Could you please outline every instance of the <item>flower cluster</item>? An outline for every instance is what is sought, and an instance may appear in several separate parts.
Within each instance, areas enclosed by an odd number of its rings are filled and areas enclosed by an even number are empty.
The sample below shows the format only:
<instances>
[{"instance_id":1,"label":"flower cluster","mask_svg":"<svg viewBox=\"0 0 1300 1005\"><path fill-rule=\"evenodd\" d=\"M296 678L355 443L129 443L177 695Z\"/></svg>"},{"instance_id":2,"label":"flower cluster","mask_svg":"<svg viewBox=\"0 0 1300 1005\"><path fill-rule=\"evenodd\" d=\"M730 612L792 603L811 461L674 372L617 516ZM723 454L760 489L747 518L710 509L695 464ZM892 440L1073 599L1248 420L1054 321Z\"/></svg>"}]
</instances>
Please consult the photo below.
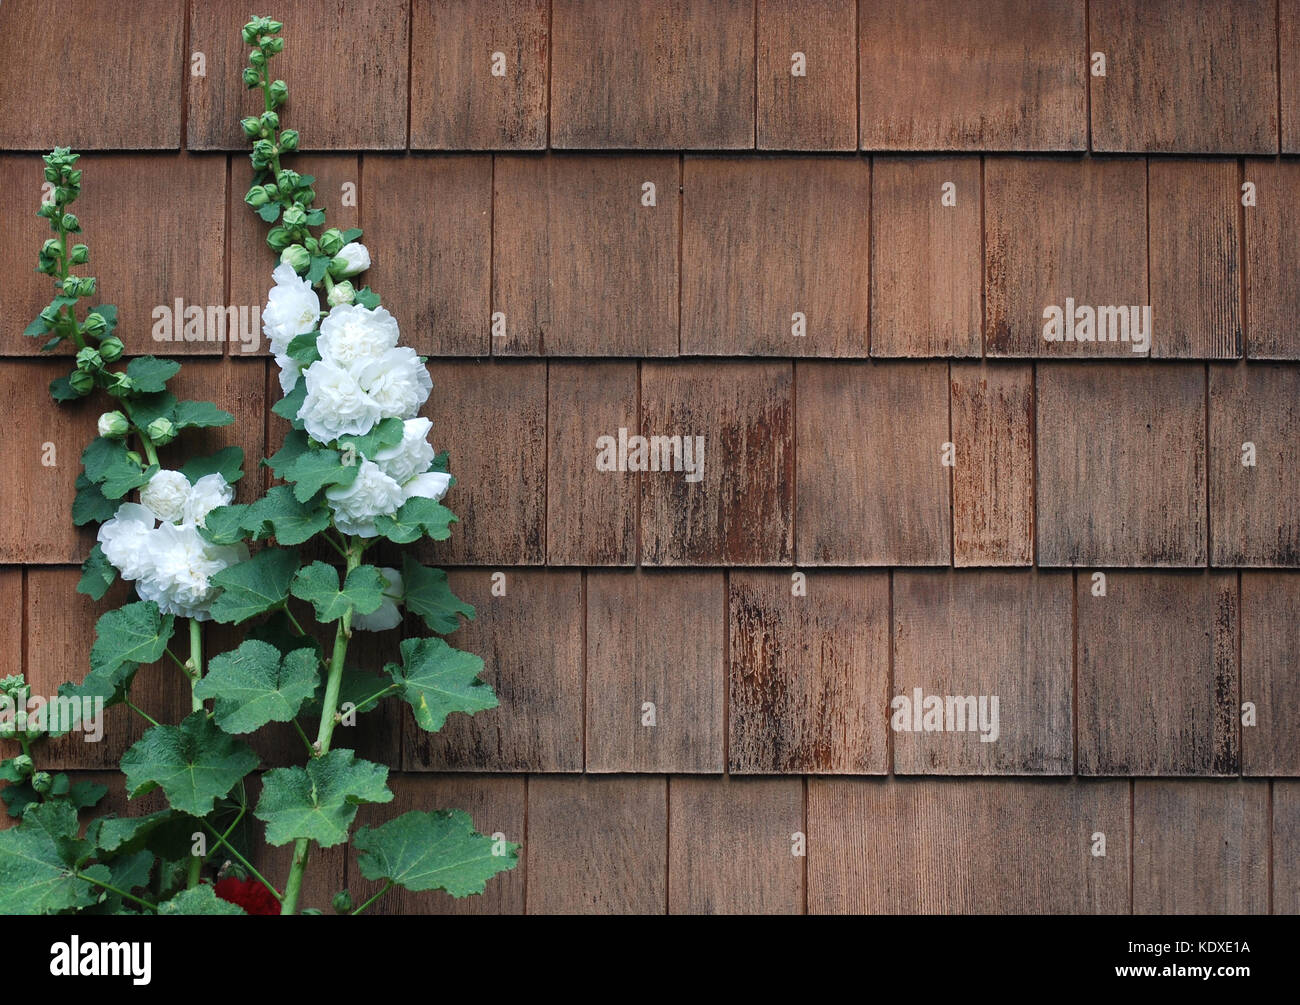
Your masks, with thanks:
<instances>
[{"instance_id":1,"label":"flower cluster","mask_svg":"<svg viewBox=\"0 0 1300 1005\"><path fill-rule=\"evenodd\" d=\"M98 540L104 556L126 581L134 581L140 598L157 603L161 612L201 620L210 619L209 608L218 591L211 584L211 578L224 569L250 557L246 544L215 545L198 533L210 511L231 502L234 491L219 472L205 475L192 484L180 471L159 470L140 492L140 503L123 503L99 529Z\"/></svg>"}]
</instances>

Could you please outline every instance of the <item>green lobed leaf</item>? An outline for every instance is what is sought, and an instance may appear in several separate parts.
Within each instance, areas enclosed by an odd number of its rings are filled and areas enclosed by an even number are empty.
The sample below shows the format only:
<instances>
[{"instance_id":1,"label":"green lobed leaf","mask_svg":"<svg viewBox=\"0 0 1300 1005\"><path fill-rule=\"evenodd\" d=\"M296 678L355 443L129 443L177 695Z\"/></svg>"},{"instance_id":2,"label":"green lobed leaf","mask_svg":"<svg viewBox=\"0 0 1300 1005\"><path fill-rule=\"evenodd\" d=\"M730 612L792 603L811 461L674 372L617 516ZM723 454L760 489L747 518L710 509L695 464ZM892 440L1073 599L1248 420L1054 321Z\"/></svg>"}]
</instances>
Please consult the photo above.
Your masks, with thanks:
<instances>
[{"instance_id":1,"label":"green lobed leaf","mask_svg":"<svg viewBox=\"0 0 1300 1005\"><path fill-rule=\"evenodd\" d=\"M269 223L275 222L279 217L282 207L280 203L276 202L268 202L257 208L256 212L263 221Z\"/></svg>"},{"instance_id":2,"label":"green lobed leaf","mask_svg":"<svg viewBox=\"0 0 1300 1005\"><path fill-rule=\"evenodd\" d=\"M50 913L86 906L94 902L97 895L92 885L74 875L76 862L87 846L85 842L78 839L78 823L76 809L64 800L54 800L28 807L19 824L0 831L0 915L32 915Z\"/></svg>"},{"instance_id":3,"label":"green lobed leaf","mask_svg":"<svg viewBox=\"0 0 1300 1005\"><path fill-rule=\"evenodd\" d=\"M247 913L237 905L217 897L213 887L205 884L183 890L158 906L158 914L169 916L243 916Z\"/></svg>"},{"instance_id":4,"label":"green lobed leaf","mask_svg":"<svg viewBox=\"0 0 1300 1005\"><path fill-rule=\"evenodd\" d=\"M177 404L177 398L167 390L154 393L141 394L133 400L131 407L131 417L137 426L141 428L146 428L157 418L172 418Z\"/></svg>"},{"instance_id":5,"label":"green lobed leaf","mask_svg":"<svg viewBox=\"0 0 1300 1005\"><path fill-rule=\"evenodd\" d=\"M381 298L367 285L355 293L354 298L354 302L359 305L368 309L373 310L381 305Z\"/></svg>"},{"instance_id":6,"label":"green lobed leaf","mask_svg":"<svg viewBox=\"0 0 1300 1005\"><path fill-rule=\"evenodd\" d=\"M78 475L75 485L76 492L72 508L73 521L76 526L83 526L88 523L105 521L113 517L116 511L115 503L106 498L100 488L82 473Z\"/></svg>"},{"instance_id":7,"label":"green lobed leaf","mask_svg":"<svg viewBox=\"0 0 1300 1005\"><path fill-rule=\"evenodd\" d=\"M331 260L329 256L311 256L310 260L309 269L306 278L312 285L316 285L323 279L325 275Z\"/></svg>"},{"instance_id":8,"label":"green lobed leaf","mask_svg":"<svg viewBox=\"0 0 1300 1005\"><path fill-rule=\"evenodd\" d=\"M81 397L73 388L67 375L53 379L49 386L49 391L54 400L61 402L76 400Z\"/></svg>"},{"instance_id":9,"label":"green lobed leaf","mask_svg":"<svg viewBox=\"0 0 1300 1005\"><path fill-rule=\"evenodd\" d=\"M292 430L286 436L281 448L265 463L272 468L277 477L285 478L287 473L299 456L311 449L307 434L300 430Z\"/></svg>"},{"instance_id":10,"label":"green lobed leaf","mask_svg":"<svg viewBox=\"0 0 1300 1005\"><path fill-rule=\"evenodd\" d=\"M174 631L174 615L162 615L157 604L151 601L139 601L105 613L96 624L96 638L91 650L90 661L93 674L110 675L124 666L154 663L163 656Z\"/></svg>"},{"instance_id":11,"label":"green lobed leaf","mask_svg":"<svg viewBox=\"0 0 1300 1005\"><path fill-rule=\"evenodd\" d=\"M301 544L328 527L331 521L331 512L318 502L312 503L298 502L290 486L273 486L263 498L250 505L243 524L245 530L259 538L273 534L278 544L288 546Z\"/></svg>"},{"instance_id":12,"label":"green lobed leaf","mask_svg":"<svg viewBox=\"0 0 1300 1005\"><path fill-rule=\"evenodd\" d=\"M461 810L427 812L411 811L377 828L360 828L353 839L362 876L372 880L389 880L412 891L443 890L457 898L482 893L488 880L499 873L514 868L518 860L518 845L494 840L475 831L470 816Z\"/></svg>"},{"instance_id":13,"label":"green lobed leaf","mask_svg":"<svg viewBox=\"0 0 1300 1005\"><path fill-rule=\"evenodd\" d=\"M186 462L180 470L192 484L208 474L220 473L229 485L237 482L243 475L242 467L244 460L244 453L241 446L228 446L207 457L194 458Z\"/></svg>"},{"instance_id":14,"label":"green lobed leaf","mask_svg":"<svg viewBox=\"0 0 1300 1005\"><path fill-rule=\"evenodd\" d=\"M341 452L328 448L307 451L299 455L287 472L285 477L294 482L293 492L296 499L304 503L310 500L324 487L336 485L350 486L355 480L360 468L360 464L345 464Z\"/></svg>"},{"instance_id":15,"label":"green lobed leaf","mask_svg":"<svg viewBox=\"0 0 1300 1005\"><path fill-rule=\"evenodd\" d=\"M179 401L176 407L173 420L178 429L220 427L232 424L235 417L230 413L218 408L210 402L192 401Z\"/></svg>"},{"instance_id":16,"label":"green lobed leaf","mask_svg":"<svg viewBox=\"0 0 1300 1005\"><path fill-rule=\"evenodd\" d=\"M389 663L384 669L401 688L402 697L411 705L417 724L426 731L435 732L442 728L448 715L455 712L470 714L497 707L498 700L491 686L477 677L483 667L481 657L455 649L439 638L404 639L400 647L403 664Z\"/></svg>"},{"instance_id":17,"label":"green lobed leaf","mask_svg":"<svg viewBox=\"0 0 1300 1005\"><path fill-rule=\"evenodd\" d=\"M126 374L131 379L136 390L143 394L164 391L168 380L172 378L181 369L181 364L171 360L161 359L151 356L144 356L131 359L126 368Z\"/></svg>"},{"instance_id":18,"label":"green lobed leaf","mask_svg":"<svg viewBox=\"0 0 1300 1005\"><path fill-rule=\"evenodd\" d=\"M360 804L390 802L394 795L386 786L387 766L356 758L352 750L336 749L309 761L306 766L274 769L262 776L262 793L253 815L266 823L266 840L270 845L280 846L300 838L311 839L324 848L345 842Z\"/></svg>"},{"instance_id":19,"label":"green lobed leaf","mask_svg":"<svg viewBox=\"0 0 1300 1005\"><path fill-rule=\"evenodd\" d=\"M89 596L96 601L101 600L117 579L117 570L105 557L101 546L97 543L91 550L88 557L82 565L82 573L76 591Z\"/></svg>"},{"instance_id":20,"label":"green lobed leaf","mask_svg":"<svg viewBox=\"0 0 1300 1005\"><path fill-rule=\"evenodd\" d=\"M448 634L460 627L459 614L473 620L475 613L474 608L457 597L450 589L445 571L423 566L406 554L403 558L403 602L407 610L420 616L431 630L443 634Z\"/></svg>"},{"instance_id":21,"label":"green lobed leaf","mask_svg":"<svg viewBox=\"0 0 1300 1005\"><path fill-rule=\"evenodd\" d=\"M451 534L450 524L459 521L453 512L439 502L425 497L416 496L409 499L393 515L381 514L375 517L375 526L379 535L399 544L409 543L424 537L436 540L447 540Z\"/></svg>"},{"instance_id":22,"label":"green lobed leaf","mask_svg":"<svg viewBox=\"0 0 1300 1005\"><path fill-rule=\"evenodd\" d=\"M244 504L232 504L213 508L206 516L200 532L205 539L215 544L224 545L233 544L254 535L246 527L250 505Z\"/></svg>"},{"instance_id":23,"label":"green lobed leaf","mask_svg":"<svg viewBox=\"0 0 1300 1005\"><path fill-rule=\"evenodd\" d=\"M338 442L340 448L349 446L364 457L372 460L378 452L397 445L403 439L404 425L403 420L396 418L390 418L380 421L369 433L362 435L347 435L339 437Z\"/></svg>"},{"instance_id":24,"label":"green lobed leaf","mask_svg":"<svg viewBox=\"0 0 1300 1005\"><path fill-rule=\"evenodd\" d=\"M267 548L246 561L230 566L215 575L210 582L223 590L211 607L212 618L221 623L238 623L278 607L286 601L289 595L289 586L299 565L298 557L292 552L277 548Z\"/></svg>"},{"instance_id":25,"label":"green lobed leaf","mask_svg":"<svg viewBox=\"0 0 1300 1005\"><path fill-rule=\"evenodd\" d=\"M300 379L292 391L277 401L272 407L272 412L288 421L296 431L304 429L304 423L298 416L306 397L306 383L304 379Z\"/></svg>"},{"instance_id":26,"label":"green lobed leaf","mask_svg":"<svg viewBox=\"0 0 1300 1005\"><path fill-rule=\"evenodd\" d=\"M292 359L302 364L303 369L322 358L317 347L317 340L320 333L316 330L295 336L287 346L287 355Z\"/></svg>"},{"instance_id":27,"label":"green lobed leaf","mask_svg":"<svg viewBox=\"0 0 1300 1005\"><path fill-rule=\"evenodd\" d=\"M213 657L207 673L194 689L194 694L201 699L215 698L214 718L218 726L229 734L249 733L271 722L288 722L296 715L305 700L313 696L319 685L319 660L310 649L303 648L284 656L272 645L264 641L249 640L242 643L236 650Z\"/></svg>"},{"instance_id":28,"label":"green lobed leaf","mask_svg":"<svg viewBox=\"0 0 1300 1005\"><path fill-rule=\"evenodd\" d=\"M134 798L161 787L173 809L195 816L204 816L212 811L217 799L225 795L246 775L258 766L259 758L247 745L229 736L209 720L205 711L199 710L192 713L177 726L161 725L152 727L122 756L121 767L126 779L128 798Z\"/></svg>"},{"instance_id":29,"label":"green lobed leaf","mask_svg":"<svg viewBox=\"0 0 1300 1005\"><path fill-rule=\"evenodd\" d=\"M340 591L338 570L324 562L316 561L298 572L291 587L292 595L312 604L319 622L327 623L339 620L350 608L361 614L373 614L381 605L388 582L378 568L368 565L359 566L348 573L342 589Z\"/></svg>"}]
</instances>

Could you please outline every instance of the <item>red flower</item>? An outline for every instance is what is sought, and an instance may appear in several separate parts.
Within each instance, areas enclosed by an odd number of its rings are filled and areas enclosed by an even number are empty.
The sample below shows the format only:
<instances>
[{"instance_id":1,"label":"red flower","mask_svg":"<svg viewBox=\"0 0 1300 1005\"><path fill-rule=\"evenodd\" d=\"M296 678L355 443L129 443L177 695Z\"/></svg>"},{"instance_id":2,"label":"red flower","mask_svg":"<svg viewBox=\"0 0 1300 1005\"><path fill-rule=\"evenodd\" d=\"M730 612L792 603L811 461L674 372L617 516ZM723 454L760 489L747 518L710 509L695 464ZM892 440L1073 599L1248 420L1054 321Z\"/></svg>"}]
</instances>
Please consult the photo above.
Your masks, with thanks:
<instances>
[{"instance_id":1,"label":"red flower","mask_svg":"<svg viewBox=\"0 0 1300 1005\"><path fill-rule=\"evenodd\" d=\"M229 877L217 882L213 890L218 897L240 907L249 915L281 915L281 903L256 879L240 879Z\"/></svg>"}]
</instances>

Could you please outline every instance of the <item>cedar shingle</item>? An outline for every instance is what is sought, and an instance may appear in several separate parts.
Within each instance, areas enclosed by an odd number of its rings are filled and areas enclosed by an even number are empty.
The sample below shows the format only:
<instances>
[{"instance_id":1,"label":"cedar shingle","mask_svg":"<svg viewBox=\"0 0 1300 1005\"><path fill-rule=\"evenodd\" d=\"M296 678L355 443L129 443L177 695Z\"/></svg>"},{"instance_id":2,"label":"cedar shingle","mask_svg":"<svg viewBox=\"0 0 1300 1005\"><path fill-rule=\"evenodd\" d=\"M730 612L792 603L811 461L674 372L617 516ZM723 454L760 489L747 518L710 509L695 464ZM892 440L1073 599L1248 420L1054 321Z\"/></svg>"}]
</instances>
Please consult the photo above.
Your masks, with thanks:
<instances>
[{"instance_id":1,"label":"cedar shingle","mask_svg":"<svg viewBox=\"0 0 1300 1005\"><path fill-rule=\"evenodd\" d=\"M1081 569L1077 577L1077 690L1078 772L1085 775L1232 775L1240 770L1237 576L1107 571L1104 596L1097 596L1093 574Z\"/></svg>"},{"instance_id":2,"label":"cedar shingle","mask_svg":"<svg viewBox=\"0 0 1300 1005\"><path fill-rule=\"evenodd\" d=\"M492 337L492 352L498 354L578 356L676 356L678 344L679 159L675 157L544 156L540 157L497 157L494 174L492 311L505 313L505 337Z\"/></svg>"},{"instance_id":3,"label":"cedar shingle","mask_svg":"<svg viewBox=\"0 0 1300 1005\"><path fill-rule=\"evenodd\" d=\"M690 4L678 0L647 5L636 0L556 0L552 3L551 144L558 148L679 149L721 149L754 147L755 73L754 0L719 0Z\"/></svg>"},{"instance_id":4,"label":"cedar shingle","mask_svg":"<svg viewBox=\"0 0 1300 1005\"><path fill-rule=\"evenodd\" d=\"M856 0L757 0L757 146L761 149L790 150L855 150L857 143L856 44Z\"/></svg>"},{"instance_id":5,"label":"cedar shingle","mask_svg":"<svg viewBox=\"0 0 1300 1005\"><path fill-rule=\"evenodd\" d=\"M1256 186L1256 205L1245 209L1245 270L1243 278L1246 288L1246 353L1250 358L1273 359L1300 359L1300 330L1293 321L1300 313L1300 262L1296 250L1300 245L1300 162L1289 160L1246 160L1245 180Z\"/></svg>"},{"instance_id":6,"label":"cedar shingle","mask_svg":"<svg viewBox=\"0 0 1300 1005\"><path fill-rule=\"evenodd\" d=\"M1297 671L1300 648L1300 624L1294 614L1300 607L1300 575L1293 573L1242 572L1241 577L1241 702L1255 705L1256 723L1242 728L1242 773L1248 775L1300 775L1300 675Z\"/></svg>"},{"instance_id":7,"label":"cedar shingle","mask_svg":"<svg viewBox=\"0 0 1300 1005\"><path fill-rule=\"evenodd\" d=\"M540 149L546 145L549 44L549 10L547 0L476 0L468 5L461 0L415 0L412 6L411 45L411 147L415 149L475 150L492 149Z\"/></svg>"},{"instance_id":8,"label":"cedar shingle","mask_svg":"<svg viewBox=\"0 0 1300 1005\"><path fill-rule=\"evenodd\" d=\"M1272 807L1272 860L1273 872L1272 909L1277 914L1300 914L1300 781L1279 781L1271 783L1273 800Z\"/></svg>"},{"instance_id":9,"label":"cedar shingle","mask_svg":"<svg viewBox=\"0 0 1300 1005\"><path fill-rule=\"evenodd\" d=\"M1083 150L1086 144L1084 47L1086 43L1084 5L1073 0L999 0L973 5L955 5L944 0L866 0L859 4L860 112L862 149L917 150Z\"/></svg>"},{"instance_id":10,"label":"cedar shingle","mask_svg":"<svg viewBox=\"0 0 1300 1005\"><path fill-rule=\"evenodd\" d=\"M729 763L731 773L882 774L888 770L887 751L889 579L885 572L813 572L806 577L806 595L794 596L795 575L784 571L734 571L730 574Z\"/></svg>"},{"instance_id":11,"label":"cedar shingle","mask_svg":"<svg viewBox=\"0 0 1300 1005\"><path fill-rule=\"evenodd\" d=\"M725 673L726 590L721 572L671 572L666 571L588 572L586 599L586 746L588 771L683 772L721 772L724 768L723 732Z\"/></svg>"}]
</instances>

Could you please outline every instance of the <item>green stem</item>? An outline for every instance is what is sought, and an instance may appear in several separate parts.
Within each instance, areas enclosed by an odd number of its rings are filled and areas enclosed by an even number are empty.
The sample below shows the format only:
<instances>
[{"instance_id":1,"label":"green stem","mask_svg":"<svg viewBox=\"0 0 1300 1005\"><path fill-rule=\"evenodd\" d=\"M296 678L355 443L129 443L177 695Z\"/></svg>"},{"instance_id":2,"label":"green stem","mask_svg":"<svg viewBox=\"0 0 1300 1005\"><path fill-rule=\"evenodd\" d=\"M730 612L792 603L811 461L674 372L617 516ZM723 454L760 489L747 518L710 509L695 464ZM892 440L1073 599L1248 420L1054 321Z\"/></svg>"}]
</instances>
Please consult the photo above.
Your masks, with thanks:
<instances>
[{"instance_id":1,"label":"green stem","mask_svg":"<svg viewBox=\"0 0 1300 1005\"><path fill-rule=\"evenodd\" d=\"M296 731L302 740L308 752L309 757L314 756L315 749L312 743L299 723L295 716L291 721Z\"/></svg>"},{"instance_id":2,"label":"green stem","mask_svg":"<svg viewBox=\"0 0 1300 1005\"><path fill-rule=\"evenodd\" d=\"M286 602L283 608L282 608L288 619L301 636L307 634L290 610Z\"/></svg>"},{"instance_id":3,"label":"green stem","mask_svg":"<svg viewBox=\"0 0 1300 1005\"><path fill-rule=\"evenodd\" d=\"M238 822L238 818L225 835L219 834L206 820L202 821L204 827L208 829L220 845L226 848L254 878L258 880L276 899L281 901L285 898L248 861L244 856L240 853L227 841L226 837Z\"/></svg>"},{"instance_id":4,"label":"green stem","mask_svg":"<svg viewBox=\"0 0 1300 1005\"><path fill-rule=\"evenodd\" d=\"M314 750L317 757L328 753L337 717L337 707L348 643L351 636L352 611L350 606L338 623L322 707L321 718ZM310 843L306 838L295 841L293 860L284 898L282 914L292 915L296 912L297 901L309 856ZM363 547L359 538L348 537L346 574L360 566Z\"/></svg>"},{"instance_id":5,"label":"green stem","mask_svg":"<svg viewBox=\"0 0 1300 1005\"><path fill-rule=\"evenodd\" d=\"M360 914L374 902L387 892L394 884L392 880L388 880L382 888L353 911L350 914L355 915Z\"/></svg>"},{"instance_id":6,"label":"green stem","mask_svg":"<svg viewBox=\"0 0 1300 1005\"><path fill-rule=\"evenodd\" d=\"M78 872L73 872L77 878L93 884L118 895L124 899L129 900L156 912L157 906L149 902L88 875Z\"/></svg>"},{"instance_id":7,"label":"green stem","mask_svg":"<svg viewBox=\"0 0 1300 1005\"><path fill-rule=\"evenodd\" d=\"M190 859L187 878L187 888L192 889L198 886L201 875L201 869L203 861L202 857L198 856L191 856Z\"/></svg>"},{"instance_id":8,"label":"green stem","mask_svg":"<svg viewBox=\"0 0 1300 1005\"><path fill-rule=\"evenodd\" d=\"M155 727L159 725L157 721L141 709L134 704L128 699L124 699L124 702L128 708L138 714Z\"/></svg>"},{"instance_id":9,"label":"green stem","mask_svg":"<svg viewBox=\"0 0 1300 1005\"><path fill-rule=\"evenodd\" d=\"M190 632L190 659L186 665L191 684L191 701L192 711L200 711L204 709L203 701L195 694L195 687L202 678L203 670L202 633L201 623L196 619L191 619L189 624Z\"/></svg>"}]
</instances>

